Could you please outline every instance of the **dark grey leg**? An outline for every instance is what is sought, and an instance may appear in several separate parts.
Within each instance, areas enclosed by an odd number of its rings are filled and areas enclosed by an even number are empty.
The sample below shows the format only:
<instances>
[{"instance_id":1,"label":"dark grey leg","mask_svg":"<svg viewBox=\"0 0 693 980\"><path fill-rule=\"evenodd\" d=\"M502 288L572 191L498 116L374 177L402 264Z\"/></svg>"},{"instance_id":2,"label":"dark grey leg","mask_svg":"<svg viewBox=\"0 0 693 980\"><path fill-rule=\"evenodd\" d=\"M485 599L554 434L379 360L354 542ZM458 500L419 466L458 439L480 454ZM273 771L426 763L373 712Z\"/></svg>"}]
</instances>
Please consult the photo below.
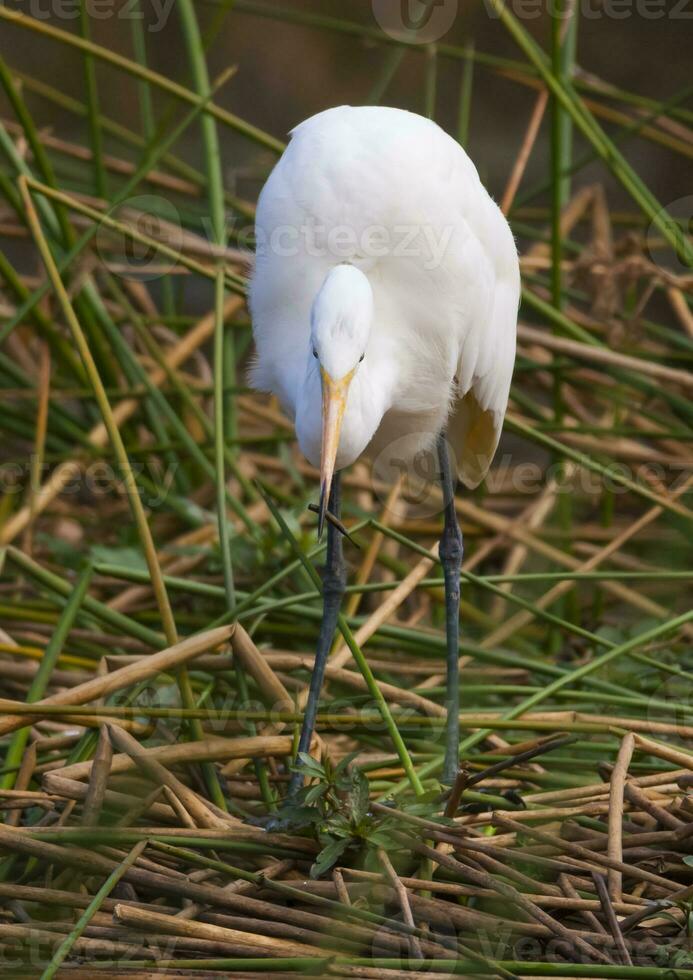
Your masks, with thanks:
<instances>
[{"instance_id":1,"label":"dark grey leg","mask_svg":"<svg viewBox=\"0 0 693 980\"><path fill-rule=\"evenodd\" d=\"M319 634L315 660L298 748L298 752L308 752L313 734L326 665L336 629L342 598L346 584L346 570L343 557L342 535L332 522L327 521L327 541L325 569L323 575L323 614ZM341 501L340 472L336 472L333 478L328 508L335 517L340 518ZM293 798L303 785L303 776L299 773L293 773L289 784L288 797Z\"/></svg>"},{"instance_id":2,"label":"dark grey leg","mask_svg":"<svg viewBox=\"0 0 693 980\"><path fill-rule=\"evenodd\" d=\"M459 631L460 574L463 557L463 538L457 519L454 502L456 479L451 469L445 433L440 433L437 445L444 505L444 526L439 547L439 555L443 570L445 586L447 656L446 703L447 712L445 754L442 781L447 784L453 784L457 773L459 749Z\"/></svg>"}]
</instances>

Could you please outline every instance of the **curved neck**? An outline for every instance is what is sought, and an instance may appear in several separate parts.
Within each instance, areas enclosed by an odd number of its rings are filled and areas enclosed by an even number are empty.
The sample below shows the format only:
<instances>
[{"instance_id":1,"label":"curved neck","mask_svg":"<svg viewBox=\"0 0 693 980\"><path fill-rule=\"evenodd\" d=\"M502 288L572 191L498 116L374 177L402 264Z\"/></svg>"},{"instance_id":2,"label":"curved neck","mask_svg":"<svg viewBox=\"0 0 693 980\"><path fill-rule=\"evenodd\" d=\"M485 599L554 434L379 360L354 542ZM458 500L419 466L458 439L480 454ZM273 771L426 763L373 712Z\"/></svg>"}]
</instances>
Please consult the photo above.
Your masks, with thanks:
<instances>
[{"instance_id":1,"label":"curved neck","mask_svg":"<svg viewBox=\"0 0 693 980\"><path fill-rule=\"evenodd\" d=\"M350 385L342 424L336 468L340 469L353 463L366 449L390 404L394 383L384 363L368 356L360 366ZM304 381L296 404L296 430L300 447L307 459L315 466L319 466L322 434L322 392L319 369L316 359L309 353Z\"/></svg>"}]
</instances>

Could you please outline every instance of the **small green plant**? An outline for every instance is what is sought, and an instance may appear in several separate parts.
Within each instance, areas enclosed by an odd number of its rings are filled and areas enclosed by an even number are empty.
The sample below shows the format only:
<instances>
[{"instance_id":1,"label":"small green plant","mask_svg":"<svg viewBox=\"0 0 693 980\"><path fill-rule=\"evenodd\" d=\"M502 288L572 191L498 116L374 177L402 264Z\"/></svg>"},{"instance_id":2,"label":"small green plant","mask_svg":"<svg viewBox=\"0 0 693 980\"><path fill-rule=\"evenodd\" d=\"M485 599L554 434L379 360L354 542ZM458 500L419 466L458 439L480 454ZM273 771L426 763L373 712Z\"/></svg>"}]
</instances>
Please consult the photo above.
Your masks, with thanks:
<instances>
[{"instance_id":1,"label":"small green plant","mask_svg":"<svg viewBox=\"0 0 693 980\"><path fill-rule=\"evenodd\" d=\"M317 877L329 870L349 847L361 847L365 844L376 846L392 846L392 839L383 833L382 819L375 819L369 811L369 789L367 777L356 767L349 767L354 755L346 756L335 766L327 756L320 762L301 752L295 770L311 781L300 790L295 802L286 807L285 817L295 826L314 828L323 847L311 869L311 877Z\"/></svg>"},{"instance_id":2,"label":"small green plant","mask_svg":"<svg viewBox=\"0 0 693 980\"><path fill-rule=\"evenodd\" d=\"M653 904L652 909L645 918L655 917L672 922L676 926L680 928L679 936L674 940L670 940L666 945L658 946L656 952L656 961L660 966L682 969L690 969L693 965L693 900L688 899L677 901L663 900ZM683 922L677 917L666 909L678 908L683 914ZM693 867L693 858L689 856L683 859L683 863Z\"/></svg>"},{"instance_id":3,"label":"small green plant","mask_svg":"<svg viewBox=\"0 0 693 980\"><path fill-rule=\"evenodd\" d=\"M313 828L322 847L311 869L311 876L316 878L330 869L350 847L356 851L360 850L366 863L378 848L389 850L403 849L409 829L400 817L402 813L433 818L444 826L453 822L438 815L441 797L439 792L428 793L409 804L399 803L400 810L389 814L377 815L371 811L368 779L358 767L351 765L356 753L346 756L335 765L327 756L319 762L306 753L300 753L295 770L311 781L300 790L295 801L285 806L283 815L289 824L296 828Z\"/></svg>"}]
</instances>

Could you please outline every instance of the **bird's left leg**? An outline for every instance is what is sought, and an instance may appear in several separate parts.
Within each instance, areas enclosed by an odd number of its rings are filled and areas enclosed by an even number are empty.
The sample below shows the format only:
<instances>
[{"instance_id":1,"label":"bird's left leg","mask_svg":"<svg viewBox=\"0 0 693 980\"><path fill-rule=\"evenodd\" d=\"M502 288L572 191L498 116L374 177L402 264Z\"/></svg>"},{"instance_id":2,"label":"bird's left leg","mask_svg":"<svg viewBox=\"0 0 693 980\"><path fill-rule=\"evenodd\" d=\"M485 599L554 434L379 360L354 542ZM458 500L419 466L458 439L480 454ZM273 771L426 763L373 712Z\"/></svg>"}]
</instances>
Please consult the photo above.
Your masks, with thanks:
<instances>
[{"instance_id":1,"label":"bird's left leg","mask_svg":"<svg viewBox=\"0 0 693 980\"><path fill-rule=\"evenodd\" d=\"M326 560L323 576L323 613L319 633L315 659L298 747L298 753L307 753L310 749L327 660L335 633L342 599L346 584L346 570L343 555L342 534L338 527L341 507L340 473L336 472L333 478L328 507L330 514L337 518L337 526L329 519L327 523L327 537ZM296 796L303 783L303 775L295 771L291 778L287 795L289 799Z\"/></svg>"},{"instance_id":2,"label":"bird's left leg","mask_svg":"<svg viewBox=\"0 0 693 980\"><path fill-rule=\"evenodd\" d=\"M445 431L438 436L437 448L440 470L440 479L444 505L444 525L439 547L439 555L443 570L445 587L447 658L446 699L447 720L446 727L445 754L442 781L447 784L453 783L457 774L459 749L459 630L460 574L463 557L463 536L456 516L455 503L456 479L452 472Z\"/></svg>"}]
</instances>

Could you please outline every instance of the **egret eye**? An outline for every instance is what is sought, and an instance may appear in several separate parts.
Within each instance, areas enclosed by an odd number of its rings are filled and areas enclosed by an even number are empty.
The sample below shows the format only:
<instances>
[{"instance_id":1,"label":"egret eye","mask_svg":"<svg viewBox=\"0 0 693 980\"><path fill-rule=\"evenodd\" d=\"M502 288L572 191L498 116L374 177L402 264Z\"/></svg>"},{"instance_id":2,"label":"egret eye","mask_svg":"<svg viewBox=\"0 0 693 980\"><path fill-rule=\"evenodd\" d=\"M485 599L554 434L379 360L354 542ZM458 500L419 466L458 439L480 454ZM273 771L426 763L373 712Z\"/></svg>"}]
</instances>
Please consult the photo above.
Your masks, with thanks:
<instances>
[{"instance_id":1,"label":"egret eye","mask_svg":"<svg viewBox=\"0 0 693 980\"><path fill-rule=\"evenodd\" d=\"M364 360L365 356L365 352L364 355L363 353L359 359L359 363L360 363Z\"/></svg>"},{"instance_id":2,"label":"egret eye","mask_svg":"<svg viewBox=\"0 0 693 980\"><path fill-rule=\"evenodd\" d=\"M313 348L312 351L313 357L317 359L318 357L318 353L316 348Z\"/></svg>"}]
</instances>

